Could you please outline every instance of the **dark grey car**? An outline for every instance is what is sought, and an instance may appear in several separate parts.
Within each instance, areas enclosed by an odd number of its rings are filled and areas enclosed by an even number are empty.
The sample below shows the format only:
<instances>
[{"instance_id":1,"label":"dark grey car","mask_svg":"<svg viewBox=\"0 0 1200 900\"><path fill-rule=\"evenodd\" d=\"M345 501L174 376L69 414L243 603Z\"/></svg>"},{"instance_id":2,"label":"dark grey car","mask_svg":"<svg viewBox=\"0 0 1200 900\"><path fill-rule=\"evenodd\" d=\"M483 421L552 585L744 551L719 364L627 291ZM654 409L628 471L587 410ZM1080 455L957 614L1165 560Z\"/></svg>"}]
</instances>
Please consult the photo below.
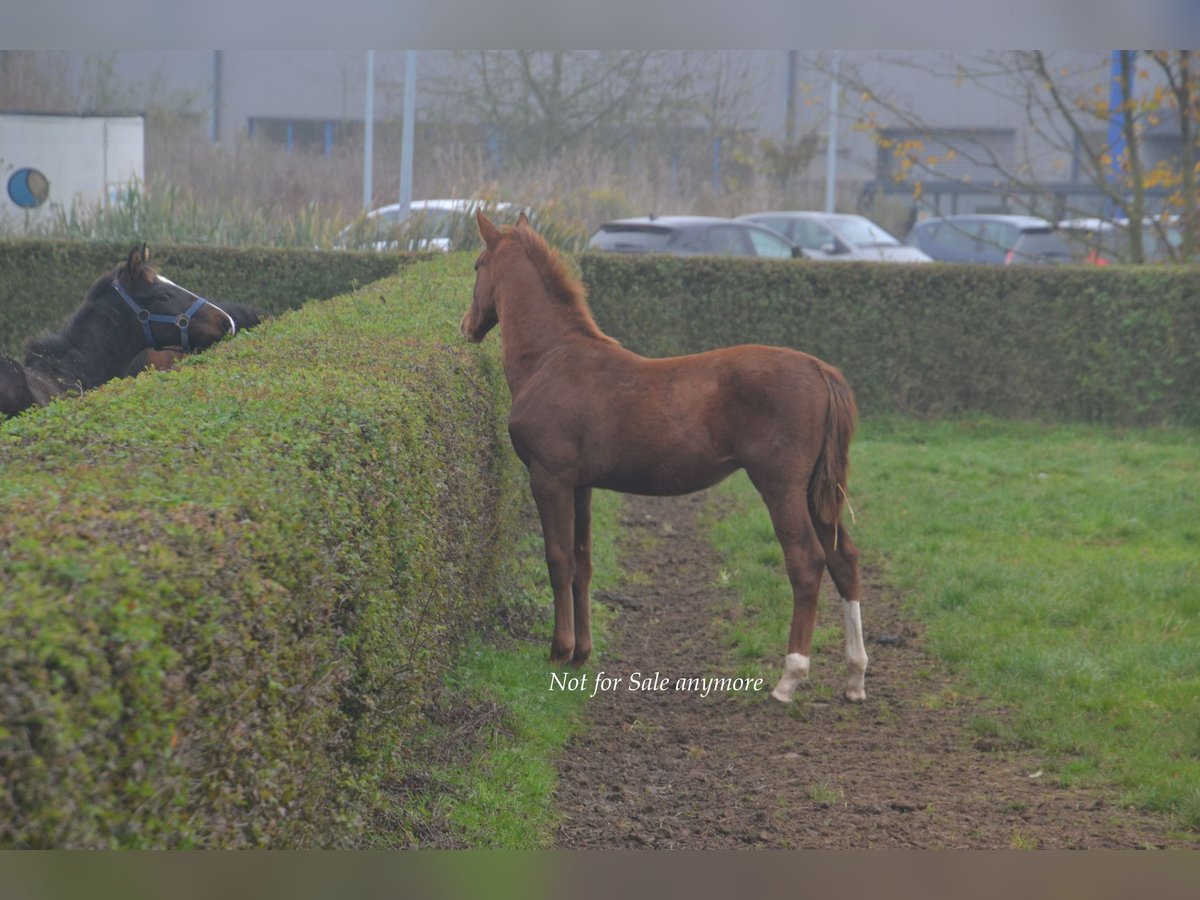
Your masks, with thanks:
<instances>
[{"instance_id":1,"label":"dark grey car","mask_svg":"<svg viewBox=\"0 0 1200 900\"><path fill-rule=\"evenodd\" d=\"M936 260L1001 264L1030 263L1049 264L1071 262L1072 249L1050 221L1031 216L975 214L931 218L915 225L904 242L920 249Z\"/></svg>"},{"instance_id":2,"label":"dark grey car","mask_svg":"<svg viewBox=\"0 0 1200 900\"><path fill-rule=\"evenodd\" d=\"M765 258L803 258L804 251L773 230L750 223L716 217L696 216L651 216L611 221L603 224L589 241L588 249L595 250L636 253L656 252L677 255L728 255Z\"/></svg>"}]
</instances>

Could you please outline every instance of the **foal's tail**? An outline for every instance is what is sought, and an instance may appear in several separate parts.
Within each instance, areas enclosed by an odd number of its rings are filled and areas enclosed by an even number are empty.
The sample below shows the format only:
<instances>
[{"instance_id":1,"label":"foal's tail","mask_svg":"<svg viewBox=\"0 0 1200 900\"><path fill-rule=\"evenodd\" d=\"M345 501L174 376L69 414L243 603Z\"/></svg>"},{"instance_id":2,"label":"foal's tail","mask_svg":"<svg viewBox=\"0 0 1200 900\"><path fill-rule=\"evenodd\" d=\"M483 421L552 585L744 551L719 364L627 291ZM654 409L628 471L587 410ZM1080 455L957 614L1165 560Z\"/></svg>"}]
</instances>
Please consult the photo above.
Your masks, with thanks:
<instances>
[{"instance_id":1,"label":"foal's tail","mask_svg":"<svg viewBox=\"0 0 1200 900\"><path fill-rule=\"evenodd\" d=\"M842 503L848 489L849 449L855 429L857 410L853 392L840 370L818 360L819 371L829 390L829 403L826 415L824 442L809 483L809 497L811 510L824 523L835 525L839 523Z\"/></svg>"}]
</instances>

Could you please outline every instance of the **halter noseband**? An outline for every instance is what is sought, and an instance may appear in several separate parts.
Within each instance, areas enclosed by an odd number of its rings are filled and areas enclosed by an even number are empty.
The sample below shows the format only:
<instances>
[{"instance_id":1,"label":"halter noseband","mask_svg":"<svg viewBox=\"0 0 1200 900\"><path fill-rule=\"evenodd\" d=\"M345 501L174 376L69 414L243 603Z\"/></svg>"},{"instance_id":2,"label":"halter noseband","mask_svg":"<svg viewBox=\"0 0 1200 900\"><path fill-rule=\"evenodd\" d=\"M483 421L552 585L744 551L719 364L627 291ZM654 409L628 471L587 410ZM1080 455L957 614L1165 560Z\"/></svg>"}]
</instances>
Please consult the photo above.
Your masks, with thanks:
<instances>
[{"instance_id":1,"label":"halter noseband","mask_svg":"<svg viewBox=\"0 0 1200 900\"><path fill-rule=\"evenodd\" d=\"M120 296L131 309L142 327L147 346L156 349L163 349L154 339L150 325L152 322L174 325L179 328L182 348L185 352L190 352L188 329L191 318L206 305L211 305L223 314L230 322L230 334L234 333L236 327L231 317L217 306L206 299L174 284L165 278L158 276L159 280L168 284L196 298L185 312L177 316L162 314L153 314L138 304L122 286L117 278L112 279L111 284Z\"/></svg>"}]
</instances>

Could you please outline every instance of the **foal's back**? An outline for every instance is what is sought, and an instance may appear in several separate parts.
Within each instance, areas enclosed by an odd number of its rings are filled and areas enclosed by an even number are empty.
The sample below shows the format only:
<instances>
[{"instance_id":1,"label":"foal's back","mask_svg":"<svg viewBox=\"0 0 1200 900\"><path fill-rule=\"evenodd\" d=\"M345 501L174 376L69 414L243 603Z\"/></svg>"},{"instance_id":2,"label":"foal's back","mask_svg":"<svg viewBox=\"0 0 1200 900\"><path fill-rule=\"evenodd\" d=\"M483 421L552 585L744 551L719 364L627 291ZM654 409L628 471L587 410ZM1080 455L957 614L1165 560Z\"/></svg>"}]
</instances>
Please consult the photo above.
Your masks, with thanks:
<instances>
[{"instance_id":1,"label":"foal's back","mask_svg":"<svg viewBox=\"0 0 1200 900\"><path fill-rule=\"evenodd\" d=\"M785 465L790 471L811 466L819 454L828 399L818 359L786 348L747 345L664 359L645 358L612 343L585 342L549 361L515 401L509 429L520 456L559 463L574 454L580 484L633 493L661 495L687 494L714 484L741 467L764 472L768 466Z\"/></svg>"}]
</instances>

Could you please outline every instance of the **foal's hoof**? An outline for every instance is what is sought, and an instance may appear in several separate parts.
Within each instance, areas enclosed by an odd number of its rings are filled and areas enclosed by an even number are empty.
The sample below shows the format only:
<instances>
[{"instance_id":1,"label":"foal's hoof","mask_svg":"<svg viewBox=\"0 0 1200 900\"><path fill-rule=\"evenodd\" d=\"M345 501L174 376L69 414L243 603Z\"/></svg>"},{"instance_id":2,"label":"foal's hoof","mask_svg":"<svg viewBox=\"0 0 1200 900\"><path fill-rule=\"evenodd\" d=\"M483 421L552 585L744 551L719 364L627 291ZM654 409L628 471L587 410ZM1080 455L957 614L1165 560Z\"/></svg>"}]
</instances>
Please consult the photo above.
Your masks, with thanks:
<instances>
[{"instance_id":1,"label":"foal's hoof","mask_svg":"<svg viewBox=\"0 0 1200 900\"><path fill-rule=\"evenodd\" d=\"M552 645L549 657L549 661L553 666L562 667L572 663L573 657L574 649L570 647L563 648L557 647Z\"/></svg>"},{"instance_id":2,"label":"foal's hoof","mask_svg":"<svg viewBox=\"0 0 1200 900\"><path fill-rule=\"evenodd\" d=\"M783 703L791 703L796 690L808 677L810 662L808 657L798 653L790 653L785 658L784 671L777 684L770 694L772 698Z\"/></svg>"},{"instance_id":3,"label":"foal's hoof","mask_svg":"<svg viewBox=\"0 0 1200 900\"><path fill-rule=\"evenodd\" d=\"M590 656L591 648L582 648L576 647L570 661L570 665L576 668L580 667L586 663Z\"/></svg>"},{"instance_id":4,"label":"foal's hoof","mask_svg":"<svg viewBox=\"0 0 1200 900\"><path fill-rule=\"evenodd\" d=\"M851 683L847 685L844 695L846 700L851 703L861 703L865 701L866 697L865 689L860 680L856 683L854 679L851 679Z\"/></svg>"}]
</instances>

